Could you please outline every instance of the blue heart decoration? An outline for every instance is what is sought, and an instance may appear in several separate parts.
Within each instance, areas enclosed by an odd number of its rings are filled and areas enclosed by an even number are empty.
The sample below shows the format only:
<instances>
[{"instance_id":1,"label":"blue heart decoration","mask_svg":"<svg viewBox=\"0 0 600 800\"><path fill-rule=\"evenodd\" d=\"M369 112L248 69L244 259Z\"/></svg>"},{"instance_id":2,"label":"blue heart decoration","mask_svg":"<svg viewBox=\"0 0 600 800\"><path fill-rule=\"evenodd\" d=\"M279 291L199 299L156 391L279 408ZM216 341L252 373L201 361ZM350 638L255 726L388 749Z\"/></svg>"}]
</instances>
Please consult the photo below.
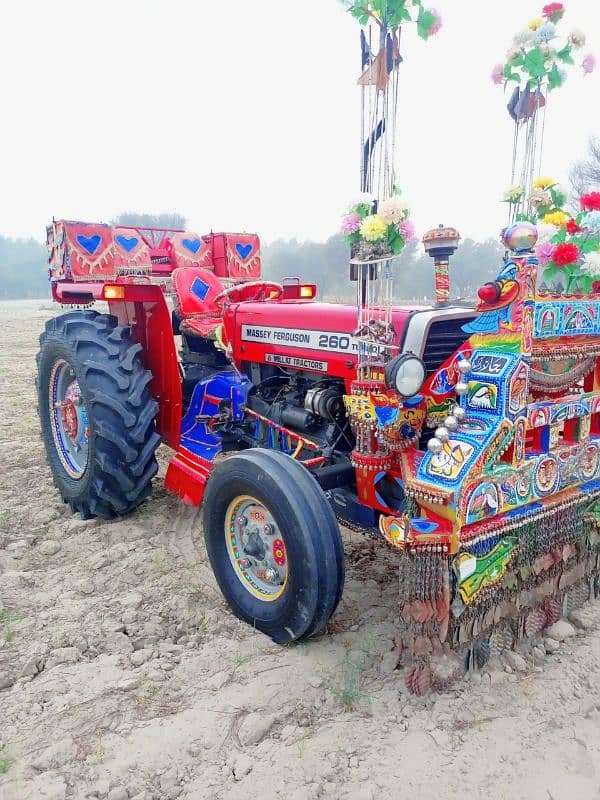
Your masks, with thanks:
<instances>
[{"instance_id":1,"label":"blue heart decoration","mask_svg":"<svg viewBox=\"0 0 600 800\"><path fill-rule=\"evenodd\" d=\"M245 245L240 243L236 243L235 246L237 252L242 260L246 260L250 254L253 248L253 244L247 244Z\"/></svg>"},{"instance_id":2,"label":"blue heart decoration","mask_svg":"<svg viewBox=\"0 0 600 800\"><path fill-rule=\"evenodd\" d=\"M138 237L129 237L122 235L118 235L114 238L120 246L128 253L132 251L135 248L139 241Z\"/></svg>"},{"instance_id":3,"label":"blue heart decoration","mask_svg":"<svg viewBox=\"0 0 600 800\"><path fill-rule=\"evenodd\" d=\"M76 237L78 243L89 255L93 255L98 248L101 242L101 236L97 234L88 237L82 234L78 234Z\"/></svg>"},{"instance_id":4,"label":"blue heart decoration","mask_svg":"<svg viewBox=\"0 0 600 800\"><path fill-rule=\"evenodd\" d=\"M182 243L184 247L194 254L197 254L200 249L202 243L200 239L183 239Z\"/></svg>"}]
</instances>

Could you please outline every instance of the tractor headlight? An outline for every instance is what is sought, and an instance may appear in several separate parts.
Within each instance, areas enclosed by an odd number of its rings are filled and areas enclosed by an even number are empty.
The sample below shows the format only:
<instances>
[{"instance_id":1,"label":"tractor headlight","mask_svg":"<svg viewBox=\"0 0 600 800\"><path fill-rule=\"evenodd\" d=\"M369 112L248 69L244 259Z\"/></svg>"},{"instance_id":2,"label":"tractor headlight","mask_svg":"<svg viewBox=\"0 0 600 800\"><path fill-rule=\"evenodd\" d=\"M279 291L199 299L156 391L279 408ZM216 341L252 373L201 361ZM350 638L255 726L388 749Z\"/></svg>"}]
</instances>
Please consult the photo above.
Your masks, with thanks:
<instances>
[{"instance_id":1,"label":"tractor headlight","mask_svg":"<svg viewBox=\"0 0 600 800\"><path fill-rule=\"evenodd\" d=\"M425 367L421 359L412 353L405 353L394 358L385 366L385 380L388 387L396 390L402 397L411 397L417 394L423 385L425 378Z\"/></svg>"}]
</instances>

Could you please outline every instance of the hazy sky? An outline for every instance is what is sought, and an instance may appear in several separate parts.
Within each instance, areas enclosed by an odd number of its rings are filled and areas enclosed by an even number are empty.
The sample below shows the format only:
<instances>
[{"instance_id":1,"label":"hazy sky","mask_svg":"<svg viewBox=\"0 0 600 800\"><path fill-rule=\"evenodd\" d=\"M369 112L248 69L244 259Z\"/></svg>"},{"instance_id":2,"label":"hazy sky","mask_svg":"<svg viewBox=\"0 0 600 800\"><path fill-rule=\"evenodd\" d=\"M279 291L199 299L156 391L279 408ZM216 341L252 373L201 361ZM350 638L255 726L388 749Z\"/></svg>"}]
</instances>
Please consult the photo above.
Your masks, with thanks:
<instances>
[{"instance_id":1,"label":"hazy sky","mask_svg":"<svg viewBox=\"0 0 600 800\"><path fill-rule=\"evenodd\" d=\"M359 27L336 0L214 0L51 0L0 0L1 131L0 136L0 235L44 237L45 224L54 216L104 222L123 210L145 212L180 211L194 230L256 230L266 242L279 237L322 240L337 230L340 214L359 183ZM502 87L493 87L489 75L495 63L502 60L514 33L540 12L543 0L434 0L445 21L441 33L425 44L410 26L403 37L403 52L398 180L410 202L419 233L441 222L457 226L464 237L495 236L505 219L505 207L498 202L510 179L512 128ZM566 181L571 162L585 155L590 134L600 134L600 71L584 78L580 68L570 68L567 84L549 97L544 172ZM600 56L600 3L596 0L566 0L567 14L560 27L585 29L589 41L577 60L590 50Z\"/></svg>"}]
</instances>

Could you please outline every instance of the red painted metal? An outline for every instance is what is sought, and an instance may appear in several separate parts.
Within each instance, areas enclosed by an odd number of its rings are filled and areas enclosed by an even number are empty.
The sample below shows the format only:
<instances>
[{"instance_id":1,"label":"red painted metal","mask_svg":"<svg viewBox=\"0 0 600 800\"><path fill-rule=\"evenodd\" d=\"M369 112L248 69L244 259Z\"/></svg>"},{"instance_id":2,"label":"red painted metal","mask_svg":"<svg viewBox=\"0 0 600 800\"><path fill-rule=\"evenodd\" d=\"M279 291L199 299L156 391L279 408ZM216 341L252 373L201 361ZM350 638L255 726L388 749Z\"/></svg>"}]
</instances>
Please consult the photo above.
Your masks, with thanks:
<instances>
[{"instance_id":1,"label":"red painted metal","mask_svg":"<svg viewBox=\"0 0 600 800\"><path fill-rule=\"evenodd\" d=\"M357 327L357 310L355 306L294 300L236 304L227 308L224 317L226 340L232 348L234 362L239 365L243 362L268 363L267 355L274 353L327 364L327 375L350 381L356 376L357 345L351 337ZM393 322L395 333L394 345L400 346L407 321L414 309L408 307L393 309ZM268 329L288 329L295 336L319 332L316 342L317 346L302 346L302 340L298 339L293 346L286 346L281 338L281 332L272 331L270 337ZM245 325L265 334L263 341L248 341L244 339ZM336 345L336 339L325 334L339 335ZM345 349L333 349L341 344ZM323 347L319 348L319 341L323 343Z\"/></svg>"},{"instance_id":2,"label":"red painted metal","mask_svg":"<svg viewBox=\"0 0 600 800\"><path fill-rule=\"evenodd\" d=\"M185 504L198 506L202 500L206 483L212 467L212 463L182 448L174 455L169 464L165 478L165 487L170 491L179 495Z\"/></svg>"},{"instance_id":3,"label":"red painted metal","mask_svg":"<svg viewBox=\"0 0 600 800\"><path fill-rule=\"evenodd\" d=\"M150 387L152 395L158 402L157 430L169 446L176 450L179 443L182 412L182 401L181 380L174 338L172 334L171 317L164 295L160 287L153 285L126 285L126 295L124 300L109 301L110 313L115 315L121 324L130 325L135 338L142 346L142 355L146 368L152 372L153 377Z\"/></svg>"}]
</instances>

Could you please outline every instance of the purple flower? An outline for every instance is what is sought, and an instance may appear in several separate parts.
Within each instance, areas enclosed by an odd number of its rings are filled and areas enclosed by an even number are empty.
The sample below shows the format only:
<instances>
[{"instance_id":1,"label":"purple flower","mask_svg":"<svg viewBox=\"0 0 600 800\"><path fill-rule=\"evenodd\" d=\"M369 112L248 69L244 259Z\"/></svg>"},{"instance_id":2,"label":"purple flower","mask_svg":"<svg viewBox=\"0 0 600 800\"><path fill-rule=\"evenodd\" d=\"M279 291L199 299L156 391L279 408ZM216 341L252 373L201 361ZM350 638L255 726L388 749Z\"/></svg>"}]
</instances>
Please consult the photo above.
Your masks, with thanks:
<instances>
[{"instance_id":1,"label":"purple flower","mask_svg":"<svg viewBox=\"0 0 600 800\"><path fill-rule=\"evenodd\" d=\"M345 235L350 235L354 233L359 230L361 222L361 218L358 213L350 213L343 217L341 227L341 232Z\"/></svg>"},{"instance_id":2,"label":"purple flower","mask_svg":"<svg viewBox=\"0 0 600 800\"><path fill-rule=\"evenodd\" d=\"M411 220L407 219L401 223L398 227L399 231L403 238L406 244L414 238L416 234L415 226Z\"/></svg>"},{"instance_id":3,"label":"purple flower","mask_svg":"<svg viewBox=\"0 0 600 800\"><path fill-rule=\"evenodd\" d=\"M495 85L499 85L503 83L504 79L503 68L503 64L497 64L492 71L491 76L492 81Z\"/></svg>"},{"instance_id":4,"label":"purple flower","mask_svg":"<svg viewBox=\"0 0 600 800\"><path fill-rule=\"evenodd\" d=\"M540 265L543 266L547 265L552 259L555 251L555 246L549 242L543 242L535 247L535 254L537 257Z\"/></svg>"},{"instance_id":5,"label":"purple flower","mask_svg":"<svg viewBox=\"0 0 600 800\"><path fill-rule=\"evenodd\" d=\"M584 57L582 64L584 74L589 74L593 72L596 66L596 57L591 53Z\"/></svg>"}]
</instances>

